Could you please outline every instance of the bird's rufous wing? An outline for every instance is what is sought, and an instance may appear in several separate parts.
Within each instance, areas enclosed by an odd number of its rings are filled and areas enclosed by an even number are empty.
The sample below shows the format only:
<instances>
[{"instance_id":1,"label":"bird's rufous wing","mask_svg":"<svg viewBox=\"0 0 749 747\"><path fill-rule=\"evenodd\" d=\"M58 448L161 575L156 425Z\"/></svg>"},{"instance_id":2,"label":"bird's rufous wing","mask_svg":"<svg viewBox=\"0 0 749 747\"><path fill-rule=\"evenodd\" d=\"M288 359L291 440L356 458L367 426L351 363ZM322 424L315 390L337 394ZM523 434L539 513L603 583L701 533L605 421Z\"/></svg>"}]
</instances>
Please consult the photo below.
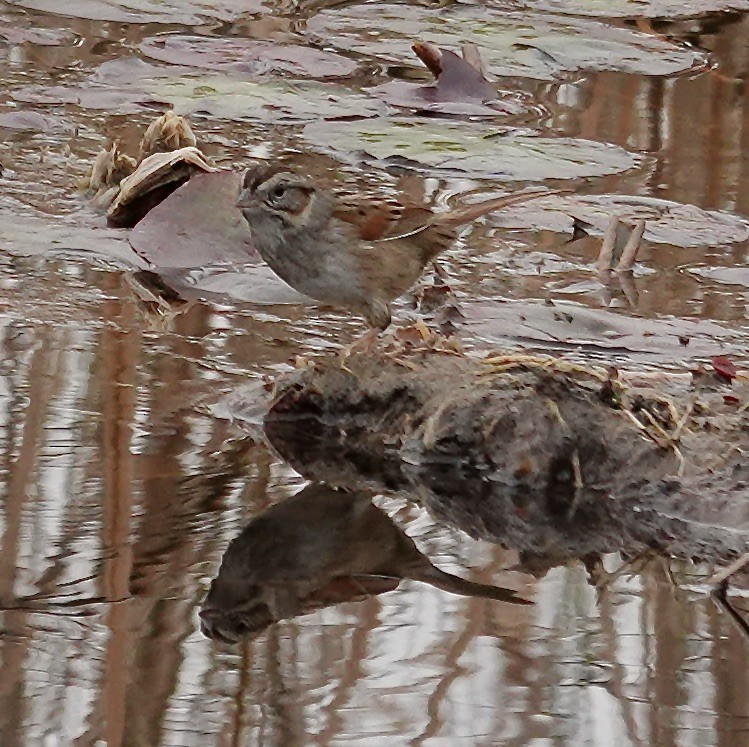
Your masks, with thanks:
<instances>
[{"instance_id":1,"label":"bird's rufous wing","mask_svg":"<svg viewBox=\"0 0 749 747\"><path fill-rule=\"evenodd\" d=\"M359 239L366 241L377 241L421 230L429 224L433 213L426 207L412 206L404 206L396 200L388 198L370 199L346 195L338 199L333 216L355 227Z\"/></svg>"}]
</instances>

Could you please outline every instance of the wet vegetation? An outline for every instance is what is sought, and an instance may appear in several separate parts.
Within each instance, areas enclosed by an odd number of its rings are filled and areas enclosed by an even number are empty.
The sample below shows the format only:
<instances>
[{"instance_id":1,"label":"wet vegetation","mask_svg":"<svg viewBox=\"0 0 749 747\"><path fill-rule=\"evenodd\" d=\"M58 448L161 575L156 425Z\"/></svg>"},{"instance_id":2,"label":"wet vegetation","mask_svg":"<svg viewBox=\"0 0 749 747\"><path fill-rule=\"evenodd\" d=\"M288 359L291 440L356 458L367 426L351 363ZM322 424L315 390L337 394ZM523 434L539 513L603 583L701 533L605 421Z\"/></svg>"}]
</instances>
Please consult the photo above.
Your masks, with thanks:
<instances>
[{"instance_id":1,"label":"wet vegetation","mask_svg":"<svg viewBox=\"0 0 749 747\"><path fill-rule=\"evenodd\" d=\"M0 3L0 418L0 745L382 744L739 745L749 740L747 567L741 564L749 547L749 324L749 151L746 144L749 4L741 0L547 0L430 3L257 0L9 0ZM311 301L283 283L260 258L235 202L249 162L281 163L323 185L442 210L516 192L547 190L543 198L507 206L470 224L415 287L393 304L394 324L368 349L338 355L366 330L359 317Z\"/></svg>"}]
</instances>

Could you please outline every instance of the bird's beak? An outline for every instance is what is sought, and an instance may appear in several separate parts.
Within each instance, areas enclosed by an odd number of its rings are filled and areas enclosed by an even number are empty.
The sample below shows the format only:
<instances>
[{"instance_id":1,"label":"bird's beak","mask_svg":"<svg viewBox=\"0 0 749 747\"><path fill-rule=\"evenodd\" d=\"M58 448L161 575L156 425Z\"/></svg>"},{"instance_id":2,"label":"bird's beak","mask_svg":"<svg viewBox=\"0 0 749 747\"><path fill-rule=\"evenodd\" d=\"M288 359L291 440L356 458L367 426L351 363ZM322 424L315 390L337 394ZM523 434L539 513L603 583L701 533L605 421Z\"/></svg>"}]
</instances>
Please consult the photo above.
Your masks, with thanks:
<instances>
[{"instance_id":1,"label":"bird's beak","mask_svg":"<svg viewBox=\"0 0 749 747\"><path fill-rule=\"evenodd\" d=\"M249 189L245 189L240 191L238 198L235 202L235 207L240 208L248 207L252 198Z\"/></svg>"}]
</instances>

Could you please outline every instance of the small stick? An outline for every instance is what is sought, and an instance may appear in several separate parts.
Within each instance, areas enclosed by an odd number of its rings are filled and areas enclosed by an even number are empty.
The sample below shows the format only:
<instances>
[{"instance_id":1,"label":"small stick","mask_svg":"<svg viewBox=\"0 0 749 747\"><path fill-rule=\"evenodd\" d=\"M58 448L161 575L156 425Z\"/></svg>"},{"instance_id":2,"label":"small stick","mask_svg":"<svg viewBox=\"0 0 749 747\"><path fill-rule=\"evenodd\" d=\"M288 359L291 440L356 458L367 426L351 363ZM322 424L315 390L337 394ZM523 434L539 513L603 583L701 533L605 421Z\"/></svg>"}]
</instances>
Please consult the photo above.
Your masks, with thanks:
<instances>
[{"instance_id":1,"label":"small stick","mask_svg":"<svg viewBox=\"0 0 749 747\"><path fill-rule=\"evenodd\" d=\"M479 47L475 44L464 44L461 50L464 61L466 62L479 72L483 78L487 78L486 70L484 62L480 54Z\"/></svg>"},{"instance_id":2,"label":"small stick","mask_svg":"<svg viewBox=\"0 0 749 747\"><path fill-rule=\"evenodd\" d=\"M582 476L579 453L575 448L571 458L571 464L573 469L574 481L574 492L573 499L567 513L567 520L571 520L574 516L580 503L581 493L584 487Z\"/></svg>"},{"instance_id":3,"label":"small stick","mask_svg":"<svg viewBox=\"0 0 749 747\"><path fill-rule=\"evenodd\" d=\"M714 586L719 584L725 581L732 575L743 568L745 566L749 564L749 552L745 553L727 567L717 572L707 580L707 583Z\"/></svg>"},{"instance_id":4,"label":"small stick","mask_svg":"<svg viewBox=\"0 0 749 747\"><path fill-rule=\"evenodd\" d=\"M616 240L616 232L619 221L618 217L614 215L610 219L605 232L596 266L599 273L604 273L612 269L613 263L613 257Z\"/></svg>"},{"instance_id":5,"label":"small stick","mask_svg":"<svg viewBox=\"0 0 749 747\"><path fill-rule=\"evenodd\" d=\"M638 220L635 225L623 250L620 258L614 272L621 273L631 271L636 260L640 247L641 240L645 229L645 220Z\"/></svg>"}]
</instances>

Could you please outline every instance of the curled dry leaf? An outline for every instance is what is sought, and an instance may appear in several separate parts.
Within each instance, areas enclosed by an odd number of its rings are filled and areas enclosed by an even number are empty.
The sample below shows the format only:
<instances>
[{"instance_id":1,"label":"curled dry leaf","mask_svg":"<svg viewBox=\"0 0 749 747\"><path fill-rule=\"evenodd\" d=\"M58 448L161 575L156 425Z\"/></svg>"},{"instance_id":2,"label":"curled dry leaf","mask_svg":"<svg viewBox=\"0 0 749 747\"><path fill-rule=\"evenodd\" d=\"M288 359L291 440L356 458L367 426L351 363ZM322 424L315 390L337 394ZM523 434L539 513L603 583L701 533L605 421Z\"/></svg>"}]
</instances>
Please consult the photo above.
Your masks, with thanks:
<instances>
[{"instance_id":1,"label":"curled dry leaf","mask_svg":"<svg viewBox=\"0 0 749 747\"><path fill-rule=\"evenodd\" d=\"M141 141L139 151L139 162L154 153L171 152L187 147L197 147L197 140L186 119L177 115L173 111L169 111L150 124Z\"/></svg>"},{"instance_id":2,"label":"curled dry leaf","mask_svg":"<svg viewBox=\"0 0 749 747\"><path fill-rule=\"evenodd\" d=\"M197 140L187 121L170 110L156 119L147 129L139 146L139 162L121 152L116 142L109 149L101 151L94 161L88 185L89 189L94 195L92 201L96 207L107 210L108 225L119 227L131 227L141 220L146 213L187 180L194 171L204 172L217 170L197 147Z\"/></svg>"},{"instance_id":3,"label":"curled dry leaf","mask_svg":"<svg viewBox=\"0 0 749 747\"><path fill-rule=\"evenodd\" d=\"M107 209L115 198L119 190L120 182L135 171L137 163L134 159L120 151L117 143L113 143L109 149L103 149L97 156L94 162L89 180L88 188L93 195L92 200L96 206L102 209Z\"/></svg>"},{"instance_id":4,"label":"curled dry leaf","mask_svg":"<svg viewBox=\"0 0 749 747\"><path fill-rule=\"evenodd\" d=\"M467 45L463 50L463 57L428 42L417 42L412 45L413 51L437 79L435 84L424 85L403 81L393 81L368 90L392 105L439 113L490 116L523 112L525 108L518 101L498 100L497 89L486 79L478 47Z\"/></svg>"},{"instance_id":5,"label":"curled dry leaf","mask_svg":"<svg viewBox=\"0 0 749 747\"><path fill-rule=\"evenodd\" d=\"M210 172L218 170L205 157L198 148L190 146L168 153L155 153L142 161L134 173L122 180L119 186L119 192L107 212L107 220L110 225L121 227L129 227L135 225L147 212L189 179L195 171Z\"/></svg>"}]
</instances>

